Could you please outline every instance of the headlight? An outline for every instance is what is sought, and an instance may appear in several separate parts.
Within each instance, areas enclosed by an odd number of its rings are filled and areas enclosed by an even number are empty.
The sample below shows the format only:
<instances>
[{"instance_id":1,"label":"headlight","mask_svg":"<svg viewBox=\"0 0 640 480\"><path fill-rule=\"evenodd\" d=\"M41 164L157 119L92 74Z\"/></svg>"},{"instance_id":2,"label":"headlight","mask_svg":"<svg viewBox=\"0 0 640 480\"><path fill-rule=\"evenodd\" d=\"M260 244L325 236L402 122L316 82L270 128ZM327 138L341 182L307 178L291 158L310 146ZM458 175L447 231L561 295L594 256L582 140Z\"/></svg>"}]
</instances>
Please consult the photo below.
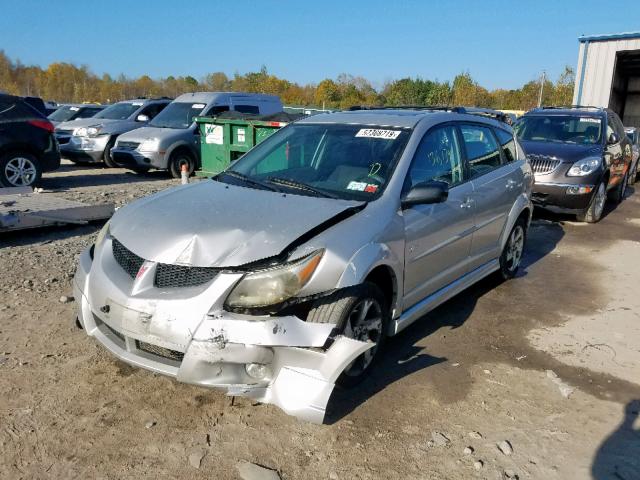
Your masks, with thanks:
<instances>
[{"instance_id":1,"label":"headlight","mask_svg":"<svg viewBox=\"0 0 640 480\"><path fill-rule=\"evenodd\" d=\"M82 137L87 136L87 128L85 127L81 127L74 129L74 130L72 134L74 136L78 136Z\"/></svg>"},{"instance_id":2,"label":"headlight","mask_svg":"<svg viewBox=\"0 0 640 480\"><path fill-rule=\"evenodd\" d=\"M139 145L139 150L144 151L153 151L158 150L159 146L159 139L153 138L148 138L150 139L146 139Z\"/></svg>"},{"instance_id":3,"label":"headlight","mask_svg":"<svg viewBox=\"0 0 640 480\"><path fill-rule=\"evenodd\" d=\"M324 250L320 250L301 259L276 268L249 273L238 283L226 299L226 306L240 308L263 307L278 304L294 296L308 283L316 269L323 255Z\"/></svg>"},{"instance_id":4,"label":"headlight","mask_svg":"<svg viewBox=\"0 0 640 480\"><path fill-rule=\"evenodd\" d=\"M87 128L87 136L92 137L94 137L100 134L102 128L103 127L99 125L97 126L91 126Z\"/></svg>"},{"instance_id":5,"label":"headlight","mask_svg":"<svg viewBox=\"0 0 640 480\"><path fill-rule=\"evenodd\" d=\"M107 221L98 234L96 238L95 245L96 248L100 248L101 244L103 243L109 232L109 229L110 221L111 220Z\"/></svg>"},{"instance_id":6,"label":"headlight","mask_svg":"<svg viewBox=\"0 0 640 480\"><path fill-rule=\"evenodd\" d=\"M580 160L574 163L567 173L568 176L585 176L590 174L596 170L601 166L602 159L598 157L593 157Z\"/></svg>"}]
</instances>

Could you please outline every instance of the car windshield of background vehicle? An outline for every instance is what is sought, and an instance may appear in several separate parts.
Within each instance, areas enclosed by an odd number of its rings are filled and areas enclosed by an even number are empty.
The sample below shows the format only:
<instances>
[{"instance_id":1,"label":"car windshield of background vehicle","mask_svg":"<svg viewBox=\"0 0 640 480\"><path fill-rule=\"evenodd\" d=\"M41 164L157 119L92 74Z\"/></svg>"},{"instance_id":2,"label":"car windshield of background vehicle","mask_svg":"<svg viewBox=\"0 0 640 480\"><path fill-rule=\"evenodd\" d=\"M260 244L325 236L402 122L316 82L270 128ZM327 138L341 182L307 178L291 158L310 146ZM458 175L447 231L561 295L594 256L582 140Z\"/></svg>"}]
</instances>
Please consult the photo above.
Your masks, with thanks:
<instances>
[{"instance_id":1,"label":"car windshield of background vehicle","mask_svg":"<svg viewBox=\"0 0 640 480\"><path fill-rule=\"evenodd\" d=\"M519 139L526 141L535 141L565 143L585 145L591 145L600 143L602 134L602 121L599 117L561 115L543 116L539 115L523 116L516 126L516 132Z\"/></svg>"},{"instance_id":2,"label":"car windshield of background vehicle","mask_svg":"<svg viewBox=\"0 0 640 480\"><path fill-rule=\"evenodd\" d=\"M232 165L230 174L222 174L217 178L223 181L242 184L254 188L264 187L269 189L304 195L323 196L353 200L373 200L383 191L390 178L410 136L412 130L400 128L347 125L308 124L292 124L280 130L246 154Z\"/></svg>"},{"instance_id":3,"label":"car windshield of background vehicle","mask_svg":"<svg viewBox=\"0 0 640 480\"><path fill-rule=\"evenodd\" d=\"M202 112L206 105L203 103L196 103L172 102L154 118L148 125L153 127L187 129L193 122L195 117L197 117Z\"/></svg>"},{"instance_id":4,"label":"car windshield of background vehicle","mask_svg":"<svg viewBox=\"0 0 640 480\"><path fill-rule=\"evenodd\" d=\"M112 105L97 113L93 118L105 119L122 120L126 119L142 106L142 102L138 102L134 103L119 103Z\"/></svg>"},{"instance_id":5,"label":"car windshield of background vehicle","mask_svg":"<svg viewBox=\"0 0 640 480\"><path fill-rule=\"evenodd\" d=\"M51 113L48 117L51 121L63 122L68 120L75 116L80 109L80 107L68 106L60 106L55 112Z\"/></svg>"}]
</instances>

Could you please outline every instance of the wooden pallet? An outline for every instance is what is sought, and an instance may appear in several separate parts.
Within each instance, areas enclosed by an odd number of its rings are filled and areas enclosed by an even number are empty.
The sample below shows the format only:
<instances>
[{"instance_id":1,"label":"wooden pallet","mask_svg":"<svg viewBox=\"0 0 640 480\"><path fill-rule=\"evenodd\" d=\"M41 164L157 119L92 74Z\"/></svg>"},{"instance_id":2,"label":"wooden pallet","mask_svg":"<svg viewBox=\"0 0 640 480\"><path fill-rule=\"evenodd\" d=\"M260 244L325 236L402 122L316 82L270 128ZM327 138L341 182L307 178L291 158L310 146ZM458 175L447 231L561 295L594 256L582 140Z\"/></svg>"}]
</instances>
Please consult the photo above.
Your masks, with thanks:
<instances>
[{"instance_id":1,"label":"wooden pallet","mask_svg":"<svg viewBox=\"0 0 640 480\"><path fill-rule=\"evenodd\" d=\"M34 193L30 187L14 187L12 188L0 188L0 232L68 224L86 224L92 221L111 218L115 210L113 204L89 205L60 198L48 193Z\"/></svg>"}]
</instances>

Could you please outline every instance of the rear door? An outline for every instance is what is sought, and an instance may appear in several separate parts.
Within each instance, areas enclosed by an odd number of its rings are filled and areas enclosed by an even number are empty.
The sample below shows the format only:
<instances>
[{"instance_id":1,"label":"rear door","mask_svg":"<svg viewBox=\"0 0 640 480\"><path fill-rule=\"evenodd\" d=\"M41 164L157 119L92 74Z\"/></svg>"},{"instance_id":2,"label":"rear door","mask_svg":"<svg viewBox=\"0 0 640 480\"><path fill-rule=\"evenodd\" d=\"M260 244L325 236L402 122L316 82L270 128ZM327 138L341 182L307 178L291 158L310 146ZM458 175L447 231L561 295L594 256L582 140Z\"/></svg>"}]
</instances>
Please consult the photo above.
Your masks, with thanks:
<instances>
[{"instance_id":1,"label":"rear door","mask_svg":"<svg viewBox=\"0 0 640 480\"><path fill-rule=\"evenodd\" d=\"M615 120L617 118L613 112L609 112L607 116L606 149L605 157L609 165L610 171L609 188L613 188L621 182L625 172L626 162L626 158L624 148L625 147L624 140L626 136L621 136ZM618 142L610 143L611 136L615 133L618 137Z\"/></svg>"},{"instance_id":2,"label":"rear door","mask_svg":"<svg viewBox=\"0 0 640 480\"><path fill-rule=\"evenodd\" d=\"M473 189L473 197L475 217L475 230L473 234L470 258L470 271L500 256L500 237L505 227L508 215L523 187L524 177L520 162L516 162L516 148L513 134L505 130L478 124L464 124L460 126Z\"/></svg>"},{"instance_id":3,"label":"rear door","mask_svg":"<svg viewBox=\"0 0 640 480\"><path fill-rule=\"evenodd\" d=\"M424 298L449 284L465 274L468 270L468 262L474 221L471 198L473 191L473 184L468 180L463 161L461 141L454 125L437 126L427 132L418 147L405 181L404 192L408 191L413 185L430 180L446 181L450 187L448 199L442 203L427 205L417 205L403 210L405 226L405 259L404 300L405 309L414 305Z\"/></svg>"}]
</instances>

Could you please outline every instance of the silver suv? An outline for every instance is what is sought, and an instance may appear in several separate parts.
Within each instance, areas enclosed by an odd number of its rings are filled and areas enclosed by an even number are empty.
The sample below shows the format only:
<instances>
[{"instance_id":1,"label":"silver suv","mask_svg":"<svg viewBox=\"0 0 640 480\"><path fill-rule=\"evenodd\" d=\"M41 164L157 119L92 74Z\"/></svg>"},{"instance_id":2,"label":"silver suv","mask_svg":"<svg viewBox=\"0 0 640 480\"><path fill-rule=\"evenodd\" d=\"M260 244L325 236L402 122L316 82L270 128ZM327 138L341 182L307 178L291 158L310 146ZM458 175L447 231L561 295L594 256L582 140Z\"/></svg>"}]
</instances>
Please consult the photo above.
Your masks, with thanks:
<instances>
[{"instance_id":1,"label":"silver suv","mask_svg":"<svg viewBox=\"0 0 640 480\"><path fill-rule=\"evenodd\" d=\"M509 126L494 120L457 111L379 110L318 114L280 129L215 178L170 189L121 208L101 231L94 246L82 253L74 282L79 324L111 353L126 362L196 385L225 388L230 395L241 395L277 405L290 414L320 423L335 382L351 386L365 377L374 366L386 336L395 335L436 306L494 271L506 279L514 276L520 264L531 213L532 171Z\"/></svg>"},{"instance_id":2,"label":"silver suv","mask_svg":"<svg viewBox=\"0 0 640 480\"><path fill-rule=\"evenodd\" d=\"M56 136L60 146L61 156L75 162L90 163L103 161L107 167L116 167L110 152L115 143L118 136L135 129L142 127L159 113L170 103L171 99L165 97L153 99L139 99L122 101L109 106L90 118L79 119L59 124L56 128Z\"/></svg>"}]
</instances>

